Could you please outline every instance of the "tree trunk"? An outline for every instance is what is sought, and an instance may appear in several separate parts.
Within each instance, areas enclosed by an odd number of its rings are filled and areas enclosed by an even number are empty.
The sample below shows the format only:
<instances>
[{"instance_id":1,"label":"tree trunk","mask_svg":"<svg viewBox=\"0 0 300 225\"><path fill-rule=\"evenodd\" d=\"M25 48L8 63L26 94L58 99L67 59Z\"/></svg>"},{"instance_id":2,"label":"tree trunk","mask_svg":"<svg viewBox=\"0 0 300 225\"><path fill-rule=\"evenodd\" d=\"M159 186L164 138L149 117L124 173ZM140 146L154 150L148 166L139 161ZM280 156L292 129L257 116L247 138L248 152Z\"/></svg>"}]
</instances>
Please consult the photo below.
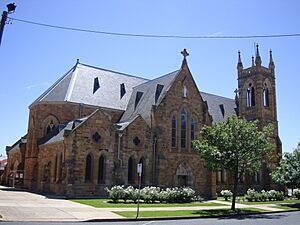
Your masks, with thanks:
<instances>
[{"instance_id":1,"label":"tree trunk","mask_svg":"<svg viewBox=\"0 0 300 225\"><path fill-rule=\"evenodd\" d=\"M231 210L235 211L235 207L236 197L237 192L238 178L238 173L237 169L234 173L233 182L233 190L232 203Z\"/></svg>"}]
</instances>

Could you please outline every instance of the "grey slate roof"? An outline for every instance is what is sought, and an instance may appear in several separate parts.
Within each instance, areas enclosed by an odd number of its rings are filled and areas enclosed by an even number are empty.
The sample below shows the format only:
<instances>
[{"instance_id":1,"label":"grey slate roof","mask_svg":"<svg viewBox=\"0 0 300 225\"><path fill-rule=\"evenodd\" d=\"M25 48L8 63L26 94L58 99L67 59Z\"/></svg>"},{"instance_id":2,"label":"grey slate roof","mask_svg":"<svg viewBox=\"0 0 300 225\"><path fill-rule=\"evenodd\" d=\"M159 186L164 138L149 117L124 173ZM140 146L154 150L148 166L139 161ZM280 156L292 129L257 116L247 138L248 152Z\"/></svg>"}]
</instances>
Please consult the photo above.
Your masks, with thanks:
<instances>
[{"instance_id":1,"label":"grey slate roof","mask_svg":"<svg viewBox=\"0 0 300 225\"><path fill-rule=\"evenodd\" d=\"M78 62L75 66L38 98L32 104L40 102L51 102L66 101L70 102L81 103L125 111L122 117L116 127L123 129L129 125L138 115L142 116L146 122L150 125L151 121L151 109L153 105L158 105L169 89L180 70L170 73L153 80L148 80L143 78L116 72L95 67L79 63ZM202 92L200 92L203 100L207 102L208 110L213 119L213 123L225 120L230 115L236 114L235 110L236 106L234 100L227 98ZM94 78L98 78L100 87L94 93ZM126 93L121 99L121 84L125 84ZM157 98L156 93L157 85L160 85L161 92ZM137 105L136 104L136 95L142 95ZM58 136L50 141L54 141L58 138L62 138L62 136Z\"/></svg>"},{"instance_id":2,"label":"grey slate roof","mask_svg":"<svg viewBox=\"0 0 300 225\"><path fill-rule=\"evenodd\" d=\"M23 136L11 146L6 146L6 152L8 153L10 151L18 150L21 143L27 143L27 134Z\"/></svg>"},{"instance_id":3,"label":"grey slate roof","mask_svg":"<svg viewBox=\"0 0 300 225\"><path fill-rule=\"evenodd\" d=\"M225 97L215 95L203 92L200 92L201 96L202 96L203 100L207 102L208 110L213 119L213 124L215 124L217 122L226 120L229 116L234 115L236 115L236 111L235 110L236 106L235 101L234 99L230 99ZM222 113L222 107L224 111Z\"/></svg>"},{"instance_id":4,"label":"grey slate roof","mask_svg":"<svg viewBox=\"0 0 300 225\"><path fill-rule=\"evenodd\" d=\"M127 108L122 117L120 123L128 122L133 120L137 115L141 115L149 126L151 122L151 109L153 105L158 105L165 95L171 86L176 76L180 73L180 69L171 73L165 75L158 78L139 85L134 88L130 99L128 103ZM163 88L156 102L155 101L155 97L156 89L158 84L163 85ZM142 92L143 94L135 108L137 92Z\"/></svg>"},{"instance_id":5,"label":"grey slate roof","mask_svg":"<svg viewBox=\"0 0 300 225\"><path fill-rule=\"evenodd\" d=\"M132 88L149 80L142 78L94 67L79 63L77 63L74 67L37 99L32 103L34 104L38 102L49 102L64 101L80 103L121 110L125 110L132 91ZM94 85L94 78L98 78L100 86L98 90L93 93ZM120 85L124 83L126 91L125 95L120 99Z\"/></svg>"},{"instance_id":6,"label":"grey slate roof","mask_svg":"<svg viewBox=\"0 0 300 225\"><path fill-rule=\"evenodd\" d=\"M41 141L39 144L49 144L62 141L64 140L64 137L65 131L71 131L75 129L81 124L86 121L88 117L84 117L84 118L74 120L69 122L65 124L60 124L58 128L57 132L54 133L54 134L47 138Z\"/></svg>"}]
</instances>

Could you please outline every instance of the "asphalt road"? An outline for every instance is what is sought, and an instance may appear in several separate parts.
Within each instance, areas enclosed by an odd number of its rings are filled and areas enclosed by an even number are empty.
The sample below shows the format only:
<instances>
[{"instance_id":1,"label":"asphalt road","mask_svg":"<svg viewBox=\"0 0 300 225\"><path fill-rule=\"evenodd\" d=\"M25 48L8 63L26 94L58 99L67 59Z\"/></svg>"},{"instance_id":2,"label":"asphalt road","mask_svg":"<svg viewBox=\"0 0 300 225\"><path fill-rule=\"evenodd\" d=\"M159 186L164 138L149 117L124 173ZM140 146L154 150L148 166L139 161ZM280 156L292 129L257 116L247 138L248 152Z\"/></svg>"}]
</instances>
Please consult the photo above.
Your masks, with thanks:
<instances>
[{"instance_id":1,"label":"asphalt road","mask_svg":"<svg viewBox=\"0 0 300 225\"><path fill-rule=\"evenodd\" d=\"M203 219L196 219L174 220L150 221L125 222L48 222L0 222L1 225L36 225L40 224L47 225L92 225L127 225L290 225L296 225L300 224L300 211L295 212L277 213L270 214L252 215L238 217L228 218Z\"/></svg>"}]
</instances>

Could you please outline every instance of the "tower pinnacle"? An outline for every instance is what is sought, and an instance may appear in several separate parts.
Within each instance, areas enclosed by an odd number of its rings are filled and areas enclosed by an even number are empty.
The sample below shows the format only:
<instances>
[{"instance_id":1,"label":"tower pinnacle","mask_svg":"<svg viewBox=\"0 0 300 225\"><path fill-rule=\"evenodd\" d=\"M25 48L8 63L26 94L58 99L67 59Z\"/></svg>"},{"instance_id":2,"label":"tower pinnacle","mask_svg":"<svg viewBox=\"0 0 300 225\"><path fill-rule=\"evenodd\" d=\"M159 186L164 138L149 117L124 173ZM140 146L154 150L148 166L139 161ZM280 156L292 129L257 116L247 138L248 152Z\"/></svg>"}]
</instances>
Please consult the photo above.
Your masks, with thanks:
<instances>
[{"instance_id":1,"label":"tower pinnacle","mask_svg":"<svg viewBox=\"0 0 300 225\"><path fill-rule=\"evenodd\" d=\"M238 58L237 69L239 73L243 70L243 66L241 58L240 51L238 51Z\"/></svg>"},{"instance_id":2,"label":"tower pinnacle","mask_svg":"<svg viewBox=\"0 0 300 225\"><path fill-rule=\"evenodd\" d=\"M256 52L255 65L257 66L261 66L262 61L259 53L259 46L257 43L256 48Z\"/></svg>"},{"instance_id":3,"label":"tower pinnacle","mask_svg":"<svg viewBox=\"0 0 300 225\"><path fill-rule=\"evenodd\" d=\"M269 64L269 68L271 71L273 75L274 73L275 66L272 55L272 50L270 50L270 55Z\"/></svg>"}]
</instances>

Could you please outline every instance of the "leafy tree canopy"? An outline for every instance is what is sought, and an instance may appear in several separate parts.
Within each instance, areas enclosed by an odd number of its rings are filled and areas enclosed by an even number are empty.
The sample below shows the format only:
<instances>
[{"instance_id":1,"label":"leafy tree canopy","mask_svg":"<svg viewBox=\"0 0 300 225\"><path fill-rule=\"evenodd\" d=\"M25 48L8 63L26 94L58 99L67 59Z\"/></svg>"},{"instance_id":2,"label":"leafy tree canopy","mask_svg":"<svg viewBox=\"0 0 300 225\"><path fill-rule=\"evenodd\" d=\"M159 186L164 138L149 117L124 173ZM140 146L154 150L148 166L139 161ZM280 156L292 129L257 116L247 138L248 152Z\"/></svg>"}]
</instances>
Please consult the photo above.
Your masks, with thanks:
<instances>
[{"instance_id":1,"label":"leafy tree canopy","mask_svg":"<svg viewBox=\"0 0 300 225\"><path fill-rule=\"evenodd\" d=\"M226 121L217 123L213 126L204 126L200 134L200 140L193 141L193 146L206 161L210 169L217 169L221 167L230 171L244 170L243 171L253 173L258 172L262 163L262 160L272 147L270 143L269 138L272 132L272 127L270 126L264 127L262 131L259 130L257 125L258 121L248 121L244 119L240 119L235 116L231 116Z\"/></svg>"},{"instance_id":2,"label":"leafy tree canopy","mask_svg":"<svg viewBox=\"0 0 300 225\"><path fill-rule=\"evenodd\" d=\"M215 170L219 168L223 168L230 171L234 174L233 179L233 188L232 209L235 210L235 199L239 177L241 177L244 172L254 173L259 171L262 164L263 160L267 158L269 151L273 146L270 141L270 137L272 133L272 126L270 125L259 130L258 125L258 121L248 121L244 119L241 119L236 116L231 116L226 121L217 123L213 126L204 126L200 134L200 139L193 142L193 148L198 151L201 157L206 160L207 165L210 169Z\"/></svg>"},{"instance_id":3,"label":"leafy tree canopy","mask_svg":"<svg viewBox=\"0 0 300 225\"><path fill-rule=\"evenodd\" d=\"M299 141L297 148L291 153L285 153L283 158L281 160L278 167L271 173L272 178L275 183L280 184L286 186L290 188L300 188L300 143Z\"/></svg>"}]
</instances>

